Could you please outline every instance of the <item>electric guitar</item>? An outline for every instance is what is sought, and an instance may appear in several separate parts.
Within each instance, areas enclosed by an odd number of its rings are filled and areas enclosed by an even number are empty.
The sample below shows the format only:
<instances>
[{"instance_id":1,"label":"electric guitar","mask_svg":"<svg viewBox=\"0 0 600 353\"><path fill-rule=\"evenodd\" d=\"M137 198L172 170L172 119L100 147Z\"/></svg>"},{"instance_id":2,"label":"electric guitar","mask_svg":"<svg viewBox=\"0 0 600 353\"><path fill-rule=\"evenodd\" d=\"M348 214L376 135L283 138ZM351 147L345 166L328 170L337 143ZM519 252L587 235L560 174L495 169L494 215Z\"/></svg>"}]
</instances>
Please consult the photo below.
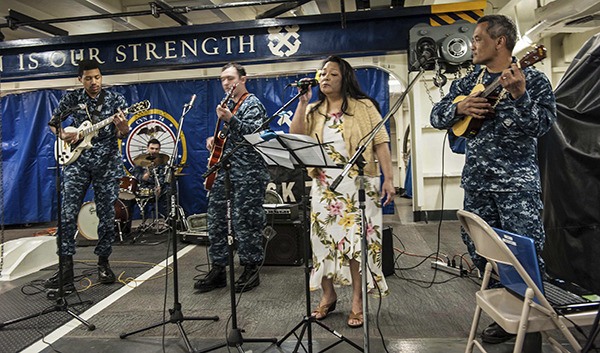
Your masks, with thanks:
<instances>
[{"instance_id":1,"label":"electric guitar","mask_svg":"<svg viewBox=\"0 0 600 353\"><path fill-rule=\"evenodd\" d=\"M64 128L64 132L69 133L74 132L78 134L78 141L72 144L70 144L58 137L56 141L57 146L55 146L55 157L61 165L68 165L76 161L82 152L93 147L91 141L93 137L97 136L99 130L112 123L116 115L116 114L93 125L90 121L86 121L76 128L71 126ZM150 107L150 102L146 100L134 104L131 106L123 110L123 114L136 114L140 112L148 110Z\"/></svg>"},{"instance_id":2,"label":"electric guitar","mask_svg":"<svg viewBox=\"0 0 600 353\"><path fill-rule=\"evenodd\" d=\"M452 132L457 136L468 137L466 138L474 137L479 131L486 119L478 119L470 116L466 116L457 122L452 127ZM546 48L542 45L538 45L535 49L527 53L518 63L519 67L523 69L536 63L546 58ZM490 103L494 104L497 97L488 97L491 93L495 91L500 84L500 75L488 86L486 87L482 84L477 84L472 90L470 96L476 95L477 97L487 98ZM469 96L460 95L456 97L453 102L454 103L460 102Z\"/></svg>"},{"instance_id":3,"label":"electric guitar","mask_svg":"<svg viewBox=\"0 0 600 353\"><path fill-rule=\"evenodd\" d=\"M208 162L208 168L210 168L220 161L222 154L227 137L228 133L229 125L224 123L219 117L217 122L215 131L214 135L213 146ZM216 172L214 172L209 174L206 178L204 182L204 186L207 191L210 191L212 187L216 178ZM233 93L238 84L236 82L229 90L226 95L224 99L221 101L220 106L225 107L228 101L233 97ZM220 127L223 125L223 128Z\"/></svg>"}]
</instances>

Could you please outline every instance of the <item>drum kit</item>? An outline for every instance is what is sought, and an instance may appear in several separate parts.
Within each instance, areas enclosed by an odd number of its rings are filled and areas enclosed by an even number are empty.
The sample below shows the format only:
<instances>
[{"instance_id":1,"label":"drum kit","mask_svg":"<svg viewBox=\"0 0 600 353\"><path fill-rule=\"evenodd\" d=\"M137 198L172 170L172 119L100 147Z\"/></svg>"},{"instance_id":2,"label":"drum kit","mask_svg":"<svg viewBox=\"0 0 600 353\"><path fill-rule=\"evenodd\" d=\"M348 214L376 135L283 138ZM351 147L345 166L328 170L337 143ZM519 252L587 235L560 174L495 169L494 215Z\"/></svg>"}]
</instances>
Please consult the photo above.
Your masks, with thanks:
<instances>
[{"instance_id":1,"label":"drum kit","mask_svg":"<svg viewBox=\"0 0 600 353\"><path fill-rule=\"evenodd\" d=\"M152 188L141 188L138 180L133 176L125 176L120 179L118 198L115 203L115 231L123 242L123 233L132 217L130 206L134 200L139 207L142 218L142 222L136 229L137 236L132 239L132 243L141 235L148 230L154 230L156 234L163 233L169 229L167 220L159 219L158 202L159 197L155 197L155 190ZM98 240L98 235L97 230L99 222L96 212L96 205L94 201L84 202L78 214L77 224L79 233L86 239L91 240ZM133 163L136 166L142 167L152 170L159 166L167 164L169 156L161 153L154 155L143 153L134 158ZM154 201L154 219L147 220L145 212L146 206L150 201ZM177 211L182 218L185 219L185 215L181 206L177 206ZM184 173L174 173L175 177L179 177L188 175ZM157 178L155 183L158 184ZM156 178L156 174L152 173Z\"/></svg>"}]
</instances>

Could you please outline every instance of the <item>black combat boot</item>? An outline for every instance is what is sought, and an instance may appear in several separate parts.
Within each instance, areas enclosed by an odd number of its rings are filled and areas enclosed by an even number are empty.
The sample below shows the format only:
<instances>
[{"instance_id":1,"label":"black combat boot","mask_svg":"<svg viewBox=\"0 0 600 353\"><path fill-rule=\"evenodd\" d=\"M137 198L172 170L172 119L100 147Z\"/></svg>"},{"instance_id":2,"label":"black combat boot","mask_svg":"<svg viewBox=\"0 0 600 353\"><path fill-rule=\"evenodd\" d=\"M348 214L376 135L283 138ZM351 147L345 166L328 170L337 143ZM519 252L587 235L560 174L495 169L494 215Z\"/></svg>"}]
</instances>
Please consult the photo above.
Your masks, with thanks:
<instances>
[{"instance_id":1,"label":"black combat boot","mask_svg":"<svg viewBox=\"0 0 600 353\"><path fill-rule=\"evenodd\" d=\"M242 274L235 283L235 292L239 293L248 291L256 287L260 284L259 276L258 267L257 265L246 265Z\"/></svg>"},{"instance_id":2,"label":"black combat boot","mask_svg":"<svg viewBox=\"0 0 600 353\"><path fill-rule=\"evenodd\" d=\"M59 259L62 263L62 276L63 290L66 294L71 293L75 291L74 284L74 280L73 259L72 255L64 255ZM59 289L59 282L60 268L48 279L44 281L43 286L48 289L57 290Z\"/></svg>"},{"instance_id":3,"label":"black combat boot","mask_svg":"<svg viewBox=\"0 0 600 353\"><path fill-rule=\"evenodd\" d=\"M203 278L197 281L194 285L194 289L198 290L201 293L208 292L213 290L217 288L221 288L227 286L226 274L226 270L225 266L214 264L207 275Z\"/></svg>"},{"instance_id":4,"label":"black combat boot","mask_svg":"<svg viewBox=\"0 0 600 353\"><path fill-rule=\"evenodd\" d=\"M115 282L116 278L114 272L111 270L108 259L108 256L99 256L97 268L98 272L98 279L100 283L105 284L111 284Z\"/></svg>"}]
</instances>

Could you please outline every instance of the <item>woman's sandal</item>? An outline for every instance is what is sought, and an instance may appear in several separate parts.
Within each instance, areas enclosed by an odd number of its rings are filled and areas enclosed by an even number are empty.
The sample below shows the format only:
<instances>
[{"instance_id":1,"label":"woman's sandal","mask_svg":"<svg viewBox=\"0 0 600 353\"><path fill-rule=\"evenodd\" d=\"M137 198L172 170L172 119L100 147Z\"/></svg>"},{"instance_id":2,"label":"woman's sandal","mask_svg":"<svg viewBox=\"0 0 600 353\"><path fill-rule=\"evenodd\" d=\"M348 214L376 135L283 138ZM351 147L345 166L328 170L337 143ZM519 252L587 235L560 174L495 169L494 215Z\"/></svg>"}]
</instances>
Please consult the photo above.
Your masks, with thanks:
<instances>
[{"instance_id":1,"label":"woman's sandal","mask_svg":"<svg viewBox=\"0 0 600 353\"><path fill-rule=\"evenodd\" d=\"M359 328L363 326L364 321L363 312L355 313L352 310L348 318L347 325L352 328Z\"/></svg>"},{"instance_id":2,"label":"woman's sandal","mask_svg":"<svg viewBox=\"0 0 600 353\"><path fill-rule=\"evenodd\" d=\"M337 299L330 304L320 305L312 312L312 316L316 318L317 320L321 320L326 318L330 312L333 312L336 308L337 303Z\"/></svg>"}]
</instances>

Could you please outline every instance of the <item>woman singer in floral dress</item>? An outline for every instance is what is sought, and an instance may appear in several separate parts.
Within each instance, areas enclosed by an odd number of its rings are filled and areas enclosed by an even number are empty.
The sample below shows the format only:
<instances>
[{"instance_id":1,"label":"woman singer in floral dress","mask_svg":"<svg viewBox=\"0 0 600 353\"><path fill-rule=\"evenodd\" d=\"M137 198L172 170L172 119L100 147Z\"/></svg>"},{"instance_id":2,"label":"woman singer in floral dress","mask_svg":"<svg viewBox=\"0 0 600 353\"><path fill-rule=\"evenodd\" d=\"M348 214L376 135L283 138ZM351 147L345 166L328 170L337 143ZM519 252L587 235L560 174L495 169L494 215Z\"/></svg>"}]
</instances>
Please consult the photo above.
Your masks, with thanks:
<instances>
[{"instance_id":1,"label":"woman singer in floral dress","mask_svg":"<svg viewBox=\"0 0 600 353\"><path fill-rule=\"evenodd\" d=\"M360 263L361 259L361 214L358 201L358 170L355 165L334 192L328 187L341 173L342 169L316 169L308 171L312 177L311 202L311 239L314 265L310 282L311 290L323 289L319 305L311 314L318 319L323 319L336 308L337 296L334 285L352 285L353 294L350 314L347 322L350 327L361 327L363 323ZM311 91L301 96L289 132L309 135L329 144L326 148L328 154L337 164L346 164L358 147L381 119L378 103L361 91L353 69L347 61L336 56L332 56L325 60L320 76L318 100L310 105ZM367 282L369 293L387 295L388 289L381 267L382 210L381 199L386 205L392 201L395 193L389 144L389 137L386 130L381 128L363 154L365 161L366 220L368 249ZM380 191L379 167L384 174L384 181Z\"/></svg>"}]
</instances>

